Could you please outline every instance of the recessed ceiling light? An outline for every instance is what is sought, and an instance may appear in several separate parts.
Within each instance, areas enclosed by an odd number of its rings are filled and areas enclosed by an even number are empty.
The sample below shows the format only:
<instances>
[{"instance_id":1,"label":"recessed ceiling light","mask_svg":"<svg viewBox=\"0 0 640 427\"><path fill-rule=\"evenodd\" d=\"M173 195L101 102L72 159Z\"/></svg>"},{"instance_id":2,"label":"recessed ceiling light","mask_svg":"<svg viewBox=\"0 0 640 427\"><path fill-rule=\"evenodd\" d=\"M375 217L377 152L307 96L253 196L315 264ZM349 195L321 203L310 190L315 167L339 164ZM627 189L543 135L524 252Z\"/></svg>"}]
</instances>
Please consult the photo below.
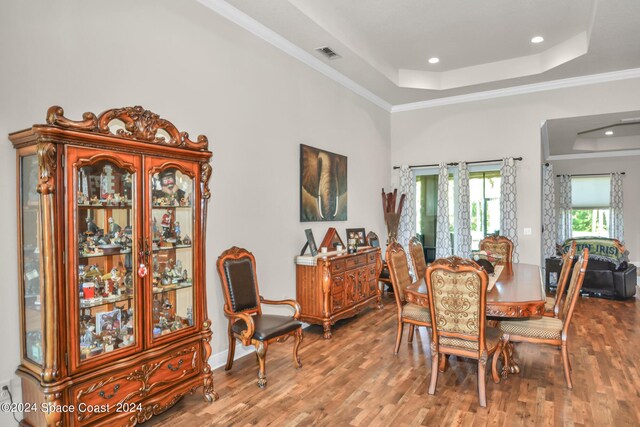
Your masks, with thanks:
<instances>
[{"instance_id":1,"label":"recessed ceiling light","mask_svg":"<svg viewBox=\"0 0 640 427\"><path fill-rule=\"evenodd\" d=\"M615 133L611 130L607 130L605 133L605 135L610 136L614 134Z\"/></svg>"},{"instance_id":2,"label":"recessed ceiling light","mask_svg":"<svg viewBox=\"0 0 640 427\"><path fill-rule=\"evenodd\" d=\"M435 64L439 62L440 61L438 57L431 57L433 58L429 58L428 61L431 64Z\"/></svg>"},{"instance_id":3,"label":"recessed ceiling light","mask_svg":"<svg viewBox=\"0 0 640 427\"><path fill-rule=\"evenodd\" d=\"M541 36L536 36L531 39L531 43L537 44L543 42L544 40L545 39Z\"/></svg>"}]
</instances>

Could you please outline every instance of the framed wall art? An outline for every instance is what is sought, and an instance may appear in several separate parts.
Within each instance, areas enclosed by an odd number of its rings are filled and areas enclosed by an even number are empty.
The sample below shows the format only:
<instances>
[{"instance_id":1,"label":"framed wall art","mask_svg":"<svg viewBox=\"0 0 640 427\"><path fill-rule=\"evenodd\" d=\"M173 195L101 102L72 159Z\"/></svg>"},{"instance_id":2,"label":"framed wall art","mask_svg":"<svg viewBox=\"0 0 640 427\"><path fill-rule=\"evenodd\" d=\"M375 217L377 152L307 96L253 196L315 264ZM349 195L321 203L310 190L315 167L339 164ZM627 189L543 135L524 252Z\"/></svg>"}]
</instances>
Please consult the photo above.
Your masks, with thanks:
<instances>
[{"instance_id":1,"label":"framed wall art","mask_svg":"<svg viewBox=\"0 0 640 427\"><path fill-rule=\"evenodd\" d=\"M347 157L316 148L301 144L300 149L300 222L323 221L347 221Z\"/></svg>"}]
</instances>

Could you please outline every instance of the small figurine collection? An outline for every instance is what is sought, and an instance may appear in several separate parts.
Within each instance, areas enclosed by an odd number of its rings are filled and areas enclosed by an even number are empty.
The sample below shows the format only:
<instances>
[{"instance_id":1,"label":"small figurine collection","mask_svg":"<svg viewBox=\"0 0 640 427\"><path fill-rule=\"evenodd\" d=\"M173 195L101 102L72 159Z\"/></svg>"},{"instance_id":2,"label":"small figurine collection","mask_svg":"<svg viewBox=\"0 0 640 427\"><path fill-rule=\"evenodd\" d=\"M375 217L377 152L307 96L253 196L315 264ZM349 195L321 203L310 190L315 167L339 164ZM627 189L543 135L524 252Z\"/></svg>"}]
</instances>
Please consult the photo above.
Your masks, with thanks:
<instances>
[{"instance_id":1,"label":"small figurine collection","mask_svg":"<svg viewBox=\"0 0 640 427\"><path fill-rule=\"evenodd\" d=\"M99 198L98 196L94 196L90 197L82 191L78 191L76 196L77 200L77 204L80 206L107 206L120 207L131 206L131 201L126 195L122 195L119 193L108 193L103 195Z\"/></svg>"},{"instance_id":2,"label":"small figurine collection","mask_svg":"<svg viewBox=\"0 0 640 427\"><path fill-rule=\"evenodd\" d=\"M160 298L156 297L153 302L153 336L161 336L183 328L188 327L193 325L192 311L192 307L187 307L187 316L184 317L177 315L174 306L168 298L164 297Z\"/></svg>"},{"instance_id":3,"label":"small figurine collection","mask_svg":"<svg viewBox=\"0 0 640 427\"><path fill-rule=\"evenodd\" d=\"M85 219L86 223L86 230L78 236L79 241L78 244L80 256L103 255L109 255L124 252L130 252L132 244L132 229L129 225L123 228L111 217L108 218L108 225L106 233L96 225L92 217L89 216Z\"/></svg>"},{"instance_id":4,"label":"small figurine collection","mask_svg":"<svg viewBox=\"0 0 640 427\"><path fill-rule=\"evenodd\" d=\"M176 177L176 170L172 168L164 171L154 176L154 188L152 200L152 205L156 207L165 207L190 206L191 195L180 188L179 188Z\"/></svg>"},{"instance_id":5,"label":"small figurine collection","mask_svg":"<svg viewBox=\"0 0 640 427\"><path fill-rule=\"evenodd\" d=\"M91 309L84 309L80 317L80 328L81 336L80 343L81 359L96 356L103 353L110 352L116 349L133 345L135 341L133 308L125 305L118 307L116 304L114 310L91 314Z\"/></svg>"},{"instance_id":6,"label":"small figurine collection","mask_svg":"<svg viewBox=\"0 0 640 427\"><path fill-rule=\"evenodd\" d=\"M158 227L158 220L154 215L152 223L153 250L157 250L160 248L170 248L178 246L191 246L192 243L191 239L188 235L182 236L182 231L180 222L175 220L174 216L175 212L168 208L162 215L160 219L160 227Z\"/></svg>"},{"instance_id":7,"label":"small figurine collection","mask_svg":"<svg viewBox=\"0 0 640 427\"><path fill-rule=\"evenodd\" d=\"M109 301L133 295L133 281L131 273L120 262L117 267L113 267L109 272L103 273L100 269L97 264L79 266L79 281L80 287L79 291L80 305L85 307L92 306L105 300Z\"/></svg>"}]
</instances>

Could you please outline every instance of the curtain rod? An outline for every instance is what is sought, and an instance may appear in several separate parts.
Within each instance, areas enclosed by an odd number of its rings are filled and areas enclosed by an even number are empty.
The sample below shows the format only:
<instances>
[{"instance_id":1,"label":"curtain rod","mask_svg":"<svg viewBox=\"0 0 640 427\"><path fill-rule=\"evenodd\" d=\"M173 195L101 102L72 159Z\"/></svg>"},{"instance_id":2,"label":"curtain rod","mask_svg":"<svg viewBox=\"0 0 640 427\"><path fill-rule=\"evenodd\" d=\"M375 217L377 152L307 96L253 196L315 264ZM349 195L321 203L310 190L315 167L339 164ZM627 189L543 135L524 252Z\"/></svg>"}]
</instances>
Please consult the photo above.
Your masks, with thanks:
<instances>
[{"instance_id":1,"label":"curtain rod","mask_svg":"<svg viewBox=\"0 0 640 427\"><path fill-rule=\"evenodd\" d=\"M560 174L556 175L556 177L560 177L564 175L568 175L572 177L576 177L595 176L606 176L612 174L610 173L595 173L593 174ZM627 174L624 172L620 172L620 174L625 175ZM616 172L611 172L614 173Z\"/></svg>"},{"instance_id":2,"label":"curtain rod","mask_svg":"<svg viewBox=\"0 0 640 427\"><path fill-rule=\"evenodd\" d=\"M467 164L493 163L499 162L503 160L504 159L495 159L493 160L489 160L475 161L467 162ZM410 165L409 167L410 169L417 168L432 167L436 167L440 165L438 164L430 164L428 165ZM449 166L455 166L459 164L459 162L451 162L446 164ZM517 157L513 159L516 161L520 161L524 159L521 157ZM398 169L401 167L399 166L394 166L393 169Z\"/></svg>"}]
</instances>

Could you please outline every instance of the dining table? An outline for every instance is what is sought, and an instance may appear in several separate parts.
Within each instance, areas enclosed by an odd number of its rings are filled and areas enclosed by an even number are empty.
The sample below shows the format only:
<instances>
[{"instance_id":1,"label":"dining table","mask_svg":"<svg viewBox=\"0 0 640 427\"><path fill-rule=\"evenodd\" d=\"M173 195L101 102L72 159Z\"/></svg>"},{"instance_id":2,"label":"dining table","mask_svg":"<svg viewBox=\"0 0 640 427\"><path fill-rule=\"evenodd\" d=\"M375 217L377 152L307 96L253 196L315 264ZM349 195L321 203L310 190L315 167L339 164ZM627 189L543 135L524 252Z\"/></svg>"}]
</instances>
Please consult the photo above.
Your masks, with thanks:
<instances>
[{"instance_id":1,"label":"dining table","mask_svg":"<svg viewBox=\"0 0 640 427\"><path fill-rule=\"evenodd\" d=\"M493 321L505 319L539 317L544 316L546 297L540 266L523 263L503 263L496 266L494 272L489 275L489 283L486 298L486 316ZM407 301L424 307L429 307L428 295L426 283L424 277L405 288L405 297ZM505 377L509 373L519 373L520 369L513 355L513 344L508 341L505 345L505 359L503 363L502 376Z\"/></svg>"}]
</instances>

